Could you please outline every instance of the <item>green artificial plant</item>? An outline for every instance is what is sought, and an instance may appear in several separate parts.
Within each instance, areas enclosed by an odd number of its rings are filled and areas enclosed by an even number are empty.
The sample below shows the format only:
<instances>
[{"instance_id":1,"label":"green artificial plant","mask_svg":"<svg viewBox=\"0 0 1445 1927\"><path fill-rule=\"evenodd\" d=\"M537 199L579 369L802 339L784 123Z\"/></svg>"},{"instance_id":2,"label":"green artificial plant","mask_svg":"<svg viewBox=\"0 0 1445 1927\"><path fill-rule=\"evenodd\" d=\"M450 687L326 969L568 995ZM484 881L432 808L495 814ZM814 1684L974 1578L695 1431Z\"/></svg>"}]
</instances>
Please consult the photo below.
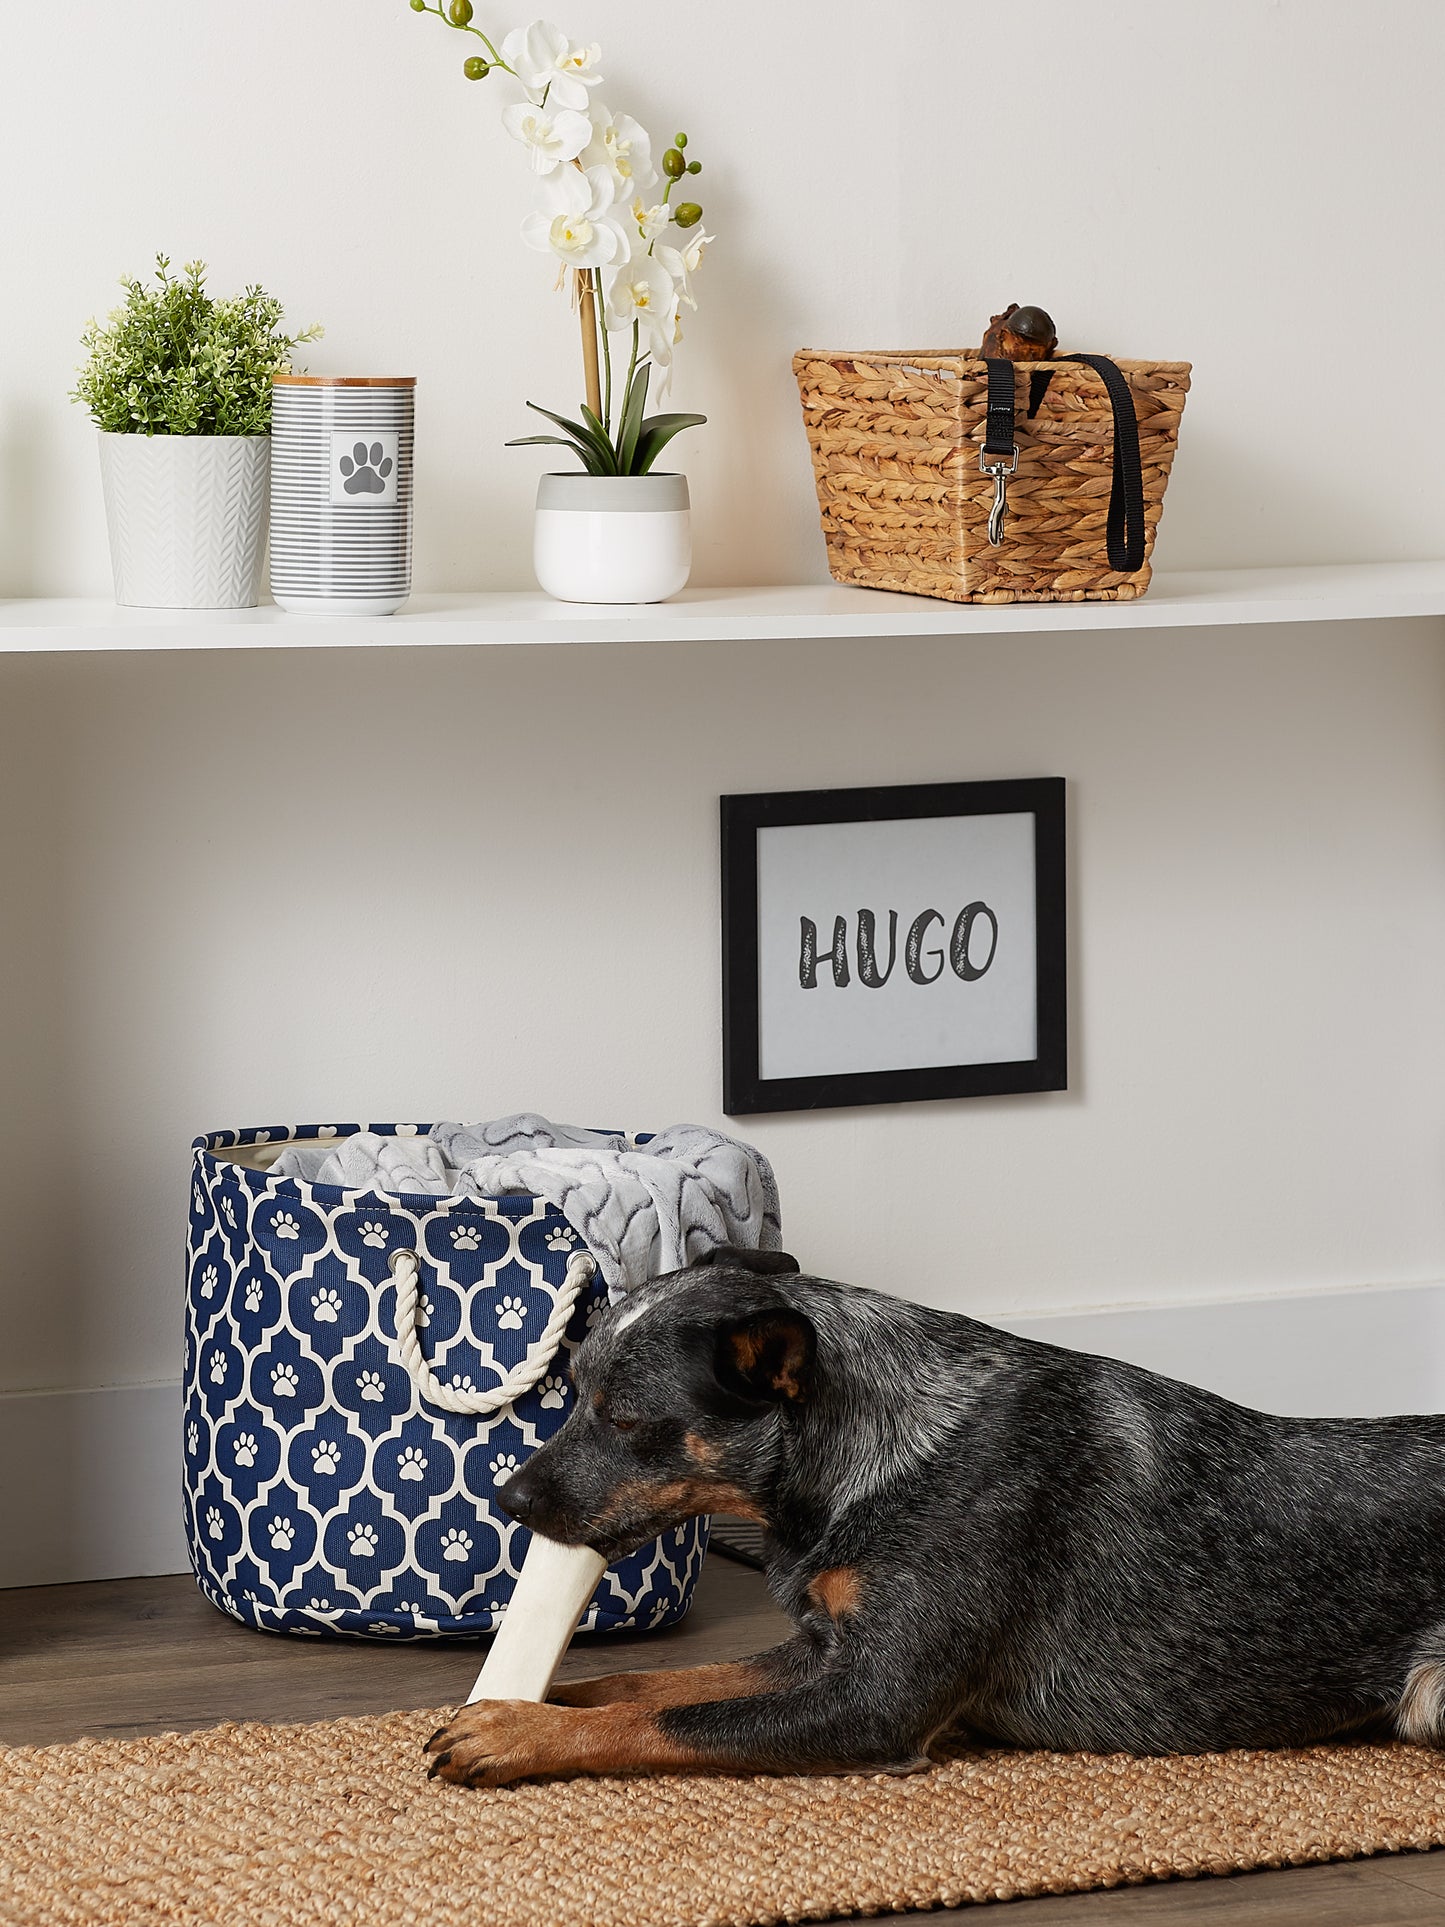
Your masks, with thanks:
<instances>
[{"instance_id":1,"label":"green artificial plant","mask_svg":"<svg viewBox=\"0 0 1445 1927\"><path fill-rule=\"evenodd\" d=\"M283 330L283 304L254 285L238 296L215 299L205 291L205 263L187 263L179 277L171 275L169 258L158 254L153 288L132 277L121 280L127 297L103 324L92 320L81 339L88 355L72 397L83 403L102 432L153 435L258 436L271 432L271 377L290 370L292 349L322 335L317 325L290 336Z\"/></svg>"}]
</instances>

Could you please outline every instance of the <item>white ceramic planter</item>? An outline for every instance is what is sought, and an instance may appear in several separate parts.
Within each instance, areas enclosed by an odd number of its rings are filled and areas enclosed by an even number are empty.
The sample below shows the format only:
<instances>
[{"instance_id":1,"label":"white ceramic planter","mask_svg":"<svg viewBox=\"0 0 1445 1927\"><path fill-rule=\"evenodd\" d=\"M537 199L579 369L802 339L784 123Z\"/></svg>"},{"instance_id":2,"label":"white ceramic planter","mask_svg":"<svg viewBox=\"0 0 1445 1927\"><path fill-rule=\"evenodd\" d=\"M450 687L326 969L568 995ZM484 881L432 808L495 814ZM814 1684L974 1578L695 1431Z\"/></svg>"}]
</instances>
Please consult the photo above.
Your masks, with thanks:
<instances>
[{"instance_id":1,"label":"white ceramic planter","mask_svg":"<svg viewBox=\"0 0 1445 1927\"><path fill-rule=\"evenodd\" d=\"M606 477L567 473L544 475L539 483L534 542L534 569L542 590L561 600L588 603L640 603L661 601L685 588L692 564L688 481L680 474Z\"/></svg>"},{"instance_id":2,"label":"white ceramic planter","mask_svg":"<svg viewBox=\"0 0 1445 1927\"><path fill-rule=\"evenodd\" d=\"M116 601L125 606L184 608L246 608L256 606L261 595L269 493L270 437L148 435L101 432L99 441Z\"/></svg>"}]
</instances>

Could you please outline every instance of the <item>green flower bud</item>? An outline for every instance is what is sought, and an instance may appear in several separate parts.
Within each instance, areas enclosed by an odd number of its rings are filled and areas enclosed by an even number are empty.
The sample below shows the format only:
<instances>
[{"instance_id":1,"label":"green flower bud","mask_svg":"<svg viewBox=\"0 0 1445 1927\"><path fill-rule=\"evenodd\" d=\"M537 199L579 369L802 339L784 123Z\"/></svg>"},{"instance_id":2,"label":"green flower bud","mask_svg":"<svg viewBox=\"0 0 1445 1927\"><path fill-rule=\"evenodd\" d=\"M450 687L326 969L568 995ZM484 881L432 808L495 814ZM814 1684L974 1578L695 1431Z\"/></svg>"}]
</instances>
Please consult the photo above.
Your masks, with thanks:
<instances>
[{"instance_id":1,"label":"green flower bud","mask_svg":"<svg viewBox=\"0 0 1445 1927\"><path fill-rule=\"evenodd\" d=\"M466 28L473 19L474 10L472 0L449 0L448 16L453 27Z\"/></svg>"},{"instance_id":2,"label":"green flower bud","mask_svg":"<svg viewBox=\"0 0 1445 1927\"><path fill-rule=\"evenodd\" d=\"M699 174L702 170L702 162L693 160L687 163L686 172L693 175Z\"/></svg>"},{"instance_id":3,"label":"green flower bud","mask_svg":"<svg viewBox=\"0 0 1445 1927\"><path fill-rule=\"evenodd\" d=\"M686 202L678 206L674 212L674 220L678 226L686 229L696 225L702 220L703 210L701 206L692 202Z\"/></svg>"},{"instance_id":4,"label":"green flower bud","mask_svg":"<svg viewBox=\"0 0 1445 1927\"><path fill-rule=\"evenodd\" d=\"M663 155L662 164L664 173L671 179L675 180L681 177L685 169L685 162L682 153L675 148L669 148Z\"/></svg>"},{"instance_id":5,"label":"green flower bud","mask_svg":"<svg viewBox=\"0 0 1445 1927\"><path fill-rule=\"evenodd\" d=\"M685 149L688 143L688 137L685 132L679 132L675 137L675 146L679 149Z\"/></svg>"},{"instance_id":6,"label":"green flower bud","mask_svg":"<svg viewBox=\"0 0 1445 1927\"><path fill-rule=\"evenodd\" d=\"M479 56L472 56L465 61L463 70L466 77L470 80L480 80L486 78L490 70L488 62Z\"/></svg>"},{"instance_id":7,"label":"green flower bud","mask_svg":"<svg viewBox=\"0 0 1445 1927\"><path fill-rule=\"evenodd\" d=\"M427 0L408 0L412 11L422 12L427 10Z\"/></svg>"}]
</instances>

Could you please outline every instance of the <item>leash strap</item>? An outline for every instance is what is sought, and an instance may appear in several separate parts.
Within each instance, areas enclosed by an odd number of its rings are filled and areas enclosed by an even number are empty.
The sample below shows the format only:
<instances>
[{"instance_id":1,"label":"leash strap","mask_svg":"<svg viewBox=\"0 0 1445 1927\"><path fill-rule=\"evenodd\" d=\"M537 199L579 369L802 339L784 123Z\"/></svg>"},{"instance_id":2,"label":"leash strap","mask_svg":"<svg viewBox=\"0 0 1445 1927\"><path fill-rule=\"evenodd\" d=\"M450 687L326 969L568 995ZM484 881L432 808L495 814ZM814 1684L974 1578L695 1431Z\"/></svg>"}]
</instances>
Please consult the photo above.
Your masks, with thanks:
<instances>
[{"instance_id":1,"label":"leash strap","mask_svg":"<svg viewBox=\"0 0 1445 1927\"><path fill-rule=\"evenodd\" d=\"M1110 567L1121 573L1136 573L1144 563L1146 533L1142 468L1136 410L1127 379L1111 358L1080 352L1055 359L1086 365L1104 381L1113 419L1113 453L1111 490L1106 526L1106 545ZM1001 545L1007 506L1007 478L1017 469L1018 451L1015 439L1014 363L987 357L988 403L984 442L980 452L980 471L994 477L995 497L989 517L988 540L993 547ZM1053 371L1040 367L1031 373L1028 415L1032 419L1044 400Z\"/></svg>"}]
</instances>

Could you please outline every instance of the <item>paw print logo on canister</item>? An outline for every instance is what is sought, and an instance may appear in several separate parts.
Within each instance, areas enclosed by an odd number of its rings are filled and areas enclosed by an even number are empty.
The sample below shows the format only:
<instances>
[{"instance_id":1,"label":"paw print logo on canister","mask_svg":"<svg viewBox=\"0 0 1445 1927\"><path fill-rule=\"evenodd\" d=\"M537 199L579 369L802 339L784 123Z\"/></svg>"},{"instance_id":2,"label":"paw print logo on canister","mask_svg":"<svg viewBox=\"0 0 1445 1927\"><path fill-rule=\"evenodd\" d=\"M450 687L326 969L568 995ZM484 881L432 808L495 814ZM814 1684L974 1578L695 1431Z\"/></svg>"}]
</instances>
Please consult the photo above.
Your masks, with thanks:
<instances>
[{"instance_id":1,"label":"paw print logo on canister","mask_svg":"<svg viewBox=\"0 0 1445 1927\"><path fill-rule=\"evenodd\" d=\"M396 499L396 482L399 436L395 429L377 428L373 430L344 430L331 433L330 501L333 506L360 505L394 506Z\"/></svg>"}]
</instances>

